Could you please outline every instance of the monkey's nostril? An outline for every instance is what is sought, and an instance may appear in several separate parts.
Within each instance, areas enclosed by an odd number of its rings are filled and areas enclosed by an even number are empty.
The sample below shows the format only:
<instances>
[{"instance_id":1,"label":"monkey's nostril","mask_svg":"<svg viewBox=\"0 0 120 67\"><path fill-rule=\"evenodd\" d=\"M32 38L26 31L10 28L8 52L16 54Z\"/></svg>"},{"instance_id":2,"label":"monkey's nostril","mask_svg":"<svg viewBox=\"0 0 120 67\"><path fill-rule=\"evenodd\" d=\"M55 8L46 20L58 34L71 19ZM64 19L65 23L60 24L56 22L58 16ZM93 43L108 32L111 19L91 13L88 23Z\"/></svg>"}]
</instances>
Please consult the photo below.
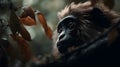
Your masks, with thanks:
<instances>
[{"instance_id":1,"label":"monkey's nostril","mask_svg":"<svg viewBox=\"0 0 120 67\"><path fill-rule=\"evenodd\" d=\"M63 37L64 39L65 34L62 34L59 38L60 41Z\"/></svg>"}]
</instances>

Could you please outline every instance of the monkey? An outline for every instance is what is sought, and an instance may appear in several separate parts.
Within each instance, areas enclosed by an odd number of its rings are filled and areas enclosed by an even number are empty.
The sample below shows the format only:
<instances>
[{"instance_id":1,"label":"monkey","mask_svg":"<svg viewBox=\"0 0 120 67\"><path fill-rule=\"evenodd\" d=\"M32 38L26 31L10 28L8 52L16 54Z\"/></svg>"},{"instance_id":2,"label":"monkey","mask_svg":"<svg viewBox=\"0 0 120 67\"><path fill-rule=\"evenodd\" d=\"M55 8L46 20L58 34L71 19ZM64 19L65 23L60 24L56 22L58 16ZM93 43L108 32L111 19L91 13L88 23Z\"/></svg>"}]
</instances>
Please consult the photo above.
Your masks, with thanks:
<instances>
[{"instance_id":1,"label":"monkey","mask_svg":"<svg viewBox=\"0 0 120 67\"><path fill-rule=\"evenodd\" d=\"M91 0L84 3L76 3L78 4L72 3L64 8L62 11L58 13L59 22L58 22L56 31L55 32L56 38L57 38L55 42L56 48L57 48L60 55L61 55L60 62L60 63L58 62L54 64L51 66L48 67L79 67L83 65L94 65L98 66L99 65L104 66L104 65L108 66L113 65L119 65L120 56L119 52L120 44L120 15L113 10L111 9L114 7L103 2L95 2ZM62 62L61 60L62 57Z\"/></svg>"}]
</instances>

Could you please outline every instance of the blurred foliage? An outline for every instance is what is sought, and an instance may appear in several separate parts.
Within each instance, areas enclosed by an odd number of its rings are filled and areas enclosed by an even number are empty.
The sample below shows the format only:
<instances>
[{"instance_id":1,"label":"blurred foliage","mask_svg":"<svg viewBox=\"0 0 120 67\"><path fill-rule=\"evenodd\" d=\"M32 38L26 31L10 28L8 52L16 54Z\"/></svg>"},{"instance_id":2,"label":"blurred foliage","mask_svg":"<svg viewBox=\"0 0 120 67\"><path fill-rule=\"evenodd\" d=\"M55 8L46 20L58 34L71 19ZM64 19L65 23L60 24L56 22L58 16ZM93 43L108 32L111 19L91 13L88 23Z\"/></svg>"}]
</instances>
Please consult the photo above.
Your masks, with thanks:
<instances>
[{"instance_id":1,"label":"blurred foliage","mask_svg":"<svg viewBox=\"0 0 120 67\"><path fill-rule=\"evenodd\" d=\"M44 15L48 24L52 29L54 31L56 27L57 21L58 23L57 12L59 11L63 8L65 4L63 0L51 0L53 1L49 0L34 0L34 2L31 0L30 1L32 2L27 3L27 1L28 0L24 1L23 5L26 6L31 6L33 9L41 11ZM32 45L33 49L33 50L35 53L36 54L41 54L39 53L44 54L51 53L52 45L52 41L48 39L45 35L43 31L43 27L42 29L40 24L39 26L35 27L33 26L32 30L33 29L31 32L34 33L30 35L35 35L35 36L32 42L30 43L34 44L36 45ZM30 27L29 29L31 29Z\"/></svg>"},{"instance_id":2,"label":"blurred foliage","mask_svg":"<svg viewBox=\"0 0 120 67\"><path fill-rule=\"evenodd\" d=\"M64 5L62 1L56 0L52 2L43 0L34 0L36 1L30 0L23 0L25 1L19 0L0 0L0 10L1 8L0 15L0 19L1 17L0 24L0 44L0 51L1 51L5 53L0 53L1 54L0 58L3 58L3 59L0 59L0 63L2 63L2 61L5 61L6 63L2 64L5 65L7 65L7 62L8 62L8 66L11 67L15 67L22 66L20 67L26 66L25 64L31 60L34 60L34 58L40 58L37 56L43 56L43 57L51 54L52 46L52 31L55 28L57 20L57 13L60 8ZM47 58L43 59L46 63L46 59ZM3 60L5 55L5 57L6 60ZM4 47L5 44L8 47ZM58 4L58 3L61 5L60 7ZM31 53L31 49L32 47L32 51ZM10 59L8 60L8 56ZM50 4L53 3L55 4ZM35 12L38 11L40 12ZM5 32L8 31L10 32ZM7 42L9 43L4 43ZM16 65L18 66L13 66ZM3 7L3 11L2 9ZM32 9L33 7L33 11ZM11 38L10 36L11 34ZM7 51L7 55L6 53ZM27 7L29 8L26 8ZM52 27L52 30L51 29ZM7 37L4 37L5 36ZM5 49L2 49L3 48ZM3 65L1 64L0 65Z\"/></svg>"}]
</instances>

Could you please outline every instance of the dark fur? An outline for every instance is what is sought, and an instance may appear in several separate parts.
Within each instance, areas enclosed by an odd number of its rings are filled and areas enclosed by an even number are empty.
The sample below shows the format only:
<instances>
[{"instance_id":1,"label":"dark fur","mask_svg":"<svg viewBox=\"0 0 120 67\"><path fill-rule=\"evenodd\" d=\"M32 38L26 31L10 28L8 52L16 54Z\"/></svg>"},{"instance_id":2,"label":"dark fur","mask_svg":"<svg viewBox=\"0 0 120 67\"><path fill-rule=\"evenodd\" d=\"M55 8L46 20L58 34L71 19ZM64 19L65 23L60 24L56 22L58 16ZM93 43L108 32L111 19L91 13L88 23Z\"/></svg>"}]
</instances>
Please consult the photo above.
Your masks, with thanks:
<instances>
[{"instance_id":1,"label":"dark fur","mask_svg":"<svg viewBox=\"0 0 120 67\"><path fill-rule=\"evenodd\" d=\"M76 43L80 44L76 46L80 47L78 46L83 45L85 45L85 43L90 42L95 39L96 39L95 42L93 42L89 44L88 43L86 47L80 49L80 48L74 51L69 53L70 52L66 53L62 52L62 56L59 63L59 61L51 65L51 67L79 67L83 65L92 65L97 64L97 66L102 65L102 66L105 65L109 66L110 65L119 65L120 57L119 50L120 52L120 24L113 29L111 29L109 29L117 23L120 23L119 17L120 18L118 14L114 12L110 9L106 7L102 4L97 4L93 6L90 2L85 2L87 3L79 4L73 4L73 3L69 6L68 6L58 14L60 21L58 24L65 23L64 19L65 20L67 16L71 15L77 17L77 22L80 21L82 21L78 23L76 27L84 27L79 29L82 34L78 34L80 35L75 38L80 40L77 42L78 41L74 41L70 43L74 43L78 42ZM98 38L98 40L97 41L96 37L102 36L105 31L110 30L105 36ZM57 44L58 46L60 42L61 37L58 33L58 37ZM69 45L66 40L65 41L67 46L68 44ZM63 43L59 45L64 45ZM81 44L80 43L80 42L84 42ZM75 30L72 32L75 32L76 28ZM73 38L75 37L73 36L72 36ZM86 27L83 26L85 25ZM71 44L73 45L75 44ZM63 51L65 51L64 49ZM63 39L63 36L62 37ZM62 47L61 48L62 50Z\"/></svg>"}]
</instances>

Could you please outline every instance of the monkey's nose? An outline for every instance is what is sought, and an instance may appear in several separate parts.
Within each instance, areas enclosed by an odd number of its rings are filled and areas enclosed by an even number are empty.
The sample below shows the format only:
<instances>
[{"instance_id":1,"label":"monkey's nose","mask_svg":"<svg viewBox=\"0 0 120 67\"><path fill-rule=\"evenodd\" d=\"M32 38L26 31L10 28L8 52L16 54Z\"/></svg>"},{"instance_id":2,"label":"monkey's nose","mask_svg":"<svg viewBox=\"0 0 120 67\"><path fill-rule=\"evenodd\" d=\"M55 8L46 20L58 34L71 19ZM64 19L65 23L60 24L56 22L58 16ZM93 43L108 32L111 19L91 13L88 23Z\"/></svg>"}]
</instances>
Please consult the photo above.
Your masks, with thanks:
<instances>
[{"instance_id":1,"label":"monkey's nose","mask_svg":"<svg viewBox=\"0 0 120 67\"><path fill-rule=\"evenodd\" d=\"M63 34L59 36L59 40L63 39L65 36L65 34Z\"/></svg>"},{"instance_id":2,"label":"monkey's nose","mask_svg":"<svg viewBox=\"0 0 120 67\"><path fill-rule=\"evenodd\" d=\"M59 34L58 39L61 40L65 37L65 31L64 30Z\"/></svg>"}]
</instances>

